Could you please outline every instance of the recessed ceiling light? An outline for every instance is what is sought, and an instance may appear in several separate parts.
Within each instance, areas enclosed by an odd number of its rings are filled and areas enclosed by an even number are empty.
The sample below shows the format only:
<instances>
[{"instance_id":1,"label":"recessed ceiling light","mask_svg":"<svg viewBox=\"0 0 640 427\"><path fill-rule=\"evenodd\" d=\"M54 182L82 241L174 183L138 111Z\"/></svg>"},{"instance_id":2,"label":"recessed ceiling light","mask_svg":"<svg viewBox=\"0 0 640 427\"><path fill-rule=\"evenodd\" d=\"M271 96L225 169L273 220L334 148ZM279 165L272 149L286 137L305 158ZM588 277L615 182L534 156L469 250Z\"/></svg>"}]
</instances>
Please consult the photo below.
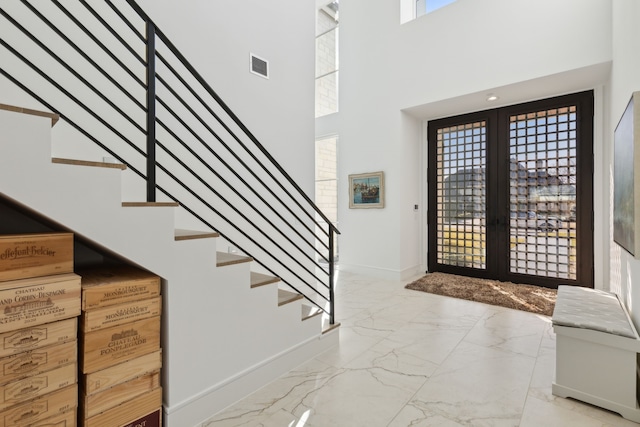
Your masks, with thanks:
<instances>
[{"instance_id":1,"label":"recessed ceiling light","mask_svg":"<svg viewBox=\"0 0 640 427\"><path fill-rule=\"evenodd\" d=\"M496 95L492 94L488 94L486 100L490 102L498 100L500 98Z\"/></svg>"}]
</instances>

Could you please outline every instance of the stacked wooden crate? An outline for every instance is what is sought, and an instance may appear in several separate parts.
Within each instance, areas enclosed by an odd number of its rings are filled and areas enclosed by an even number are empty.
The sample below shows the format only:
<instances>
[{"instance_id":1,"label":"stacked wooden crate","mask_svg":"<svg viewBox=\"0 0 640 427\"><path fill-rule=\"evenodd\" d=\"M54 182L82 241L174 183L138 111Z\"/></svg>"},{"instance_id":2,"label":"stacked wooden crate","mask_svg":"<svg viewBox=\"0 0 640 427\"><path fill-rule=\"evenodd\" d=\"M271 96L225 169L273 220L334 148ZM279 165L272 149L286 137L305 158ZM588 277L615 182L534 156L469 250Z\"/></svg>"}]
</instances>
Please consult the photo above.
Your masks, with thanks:
<instances>
[{"instance_id":1,"label":"stacked wooden crate","mask_svg":"<svg viewBox=\"0 0 640 427\"><path fill-rule=\"evenodd\" d=\"M0 235L0 427L19 426L73 426L76 422L76 409L78 405L77 370L77 317L80 313L80 277L73 273L73 233L48 233L40 234Z\"/></svg>"},{"instance_id":2,"label":"stacked wooden crate","mask_svg":"<svg viewBox=\"0 0 640 427\"><path fill-rule=\"evenodd\" d=\"M82 312L80 324L80 425L88 427L143 425L148 427L161 425L162 394L160 372L162 361L160 341L161 319L161 282L158 276L130 266L119 265L98 267L77 271L82 278Z\"/></svg>"}]
</instances>

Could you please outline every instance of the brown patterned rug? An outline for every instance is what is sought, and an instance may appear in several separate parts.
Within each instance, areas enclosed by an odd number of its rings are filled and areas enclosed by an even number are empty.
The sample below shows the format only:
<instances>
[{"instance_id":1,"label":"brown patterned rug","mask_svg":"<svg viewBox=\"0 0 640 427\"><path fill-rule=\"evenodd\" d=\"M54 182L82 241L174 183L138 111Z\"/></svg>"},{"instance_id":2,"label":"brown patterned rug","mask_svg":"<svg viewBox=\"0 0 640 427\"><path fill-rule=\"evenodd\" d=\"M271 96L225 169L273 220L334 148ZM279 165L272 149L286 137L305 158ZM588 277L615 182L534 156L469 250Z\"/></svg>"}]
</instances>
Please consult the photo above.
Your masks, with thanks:
<instances>
[{"instance_id":1,"label":"brown patterned rug","mask_svg":"<svg viewBox=\"0 0 640 427\"><path fill-rule=\"evenodd\" d=\"M429 273L423 277L404 286L409 289L494 305L551 316L555 305L557 290L530 285L467 277L437 272Z\"/></svg>"}]
</instances>

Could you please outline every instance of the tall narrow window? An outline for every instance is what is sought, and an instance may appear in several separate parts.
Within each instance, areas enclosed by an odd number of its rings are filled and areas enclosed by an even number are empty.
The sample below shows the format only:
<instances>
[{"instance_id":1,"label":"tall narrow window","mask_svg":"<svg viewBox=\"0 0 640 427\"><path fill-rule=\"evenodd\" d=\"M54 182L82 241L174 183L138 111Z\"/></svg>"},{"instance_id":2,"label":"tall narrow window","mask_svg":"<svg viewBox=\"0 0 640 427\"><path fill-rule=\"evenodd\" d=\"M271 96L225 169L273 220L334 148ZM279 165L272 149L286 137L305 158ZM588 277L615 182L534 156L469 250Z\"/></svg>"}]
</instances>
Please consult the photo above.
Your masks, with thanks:
<instances>
[{"instance_id":1,"label":"tall narrow window","mask_svg":"<svg viewBox=\"0 0 640 427\"><path fill-rule=\"evenodd\" d=\"M337 193L338 189L337 180L337 144L338 138L335 136L316 140L315 167L316 172L315 177L315 200L316 204L333 225L337 227ZM337 259L337 239L334 243L334 259ZM319 222L322 219L318 218Z\"/></svg>"},{"instance_id":2,"label":"tall narrow window","mask_svg":"<svg viewBox=\"0 0 640 427\"><path fill-rule=\"evenodd\" d=\"M319 117L338 112L338 67L339 5L338 0L336 0L319 9L317 14L316 37L316 91L315 100L316 104L315 117Z\"/></svg>"}]
</instances>

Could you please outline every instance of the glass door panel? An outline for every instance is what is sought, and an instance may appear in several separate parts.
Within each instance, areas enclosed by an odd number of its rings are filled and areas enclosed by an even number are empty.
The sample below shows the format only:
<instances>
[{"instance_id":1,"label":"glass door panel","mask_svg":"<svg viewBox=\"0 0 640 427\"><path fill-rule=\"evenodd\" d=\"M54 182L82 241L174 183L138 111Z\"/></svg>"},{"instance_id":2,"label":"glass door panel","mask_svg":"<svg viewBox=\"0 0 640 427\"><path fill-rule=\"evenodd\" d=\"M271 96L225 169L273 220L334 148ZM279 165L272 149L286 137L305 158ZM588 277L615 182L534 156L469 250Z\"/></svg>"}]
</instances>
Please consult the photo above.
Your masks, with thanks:
<instances>
[{"instance_id":1,"label":"glass door panel","mask_svg":"<svg viewBox=\"0 0 640 427\"><path fill-rule=\"evenodd\" d=\"M511 273L523 274L563 279L576 279L576 251L577 243L576 222L576 198L578 183L576 171L577 157L576 131L577 127L576 106L570 106L510 116L509 121L510 187L510 215L509 226L510 249L509 264Z\"/></svg>"},{"instance_id":2,"label":"glass door panel","mask_svg":"<svg viewBox=\"0 0 640 427\"><path fill-rule=\"evenodd\" d=\"M486 269L486 258L485 254L487 238L486 227L486 125L485 120L437 129L436 167L437 181L437 262L444 265L466 267Z\"/></svg>"}]
</instances>

